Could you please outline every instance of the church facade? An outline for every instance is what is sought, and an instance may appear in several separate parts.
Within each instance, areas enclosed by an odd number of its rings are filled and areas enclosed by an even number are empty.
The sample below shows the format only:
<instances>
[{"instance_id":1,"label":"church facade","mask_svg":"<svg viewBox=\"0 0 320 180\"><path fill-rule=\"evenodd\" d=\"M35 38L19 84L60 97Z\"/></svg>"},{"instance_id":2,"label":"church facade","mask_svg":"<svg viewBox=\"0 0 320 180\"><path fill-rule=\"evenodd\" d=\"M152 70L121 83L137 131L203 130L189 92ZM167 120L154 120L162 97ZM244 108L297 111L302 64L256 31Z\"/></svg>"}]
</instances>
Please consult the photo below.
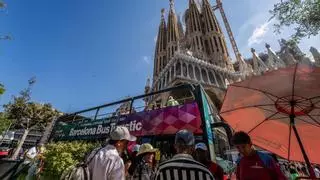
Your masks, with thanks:
<instances>
[{"instance_id":1,"label":"church facade","mask_svg":"<svg viewBox=\"0 0 320 180\"><path fill-rule=\"evenodd\" d=\"M281 50L275 53L267 43L266 46L268 54L263 54L263 58L252 49L252 58L233 63L226 45L226 40L209 0L202 0L200 6L193 0L189 0L188 4L188 8L185 12L183 18L181 18L175 14L174 0L170 0L170 5L167 18L165 14L165 9L161 9L161 15L154 55L154 64L152 80L148 79L145 89L145 93L153 92L183 84L201 84L209 97L210 104L214 113L215 121L221 121L217 115L221 104L228 84L234 82L243 80L251 76L264 74L264 72L287 66L297 62L302 62L311 64L320 65L319 54L315 48L310 48L316 62L311 62L309 58L306 58L297 46L290 44L284 40L280 40ZM179 101L187 96L193 96L187 92L172 92L153 96L145 100L147 106L154 105L161 107L165 107L170 95ZM226 134L217 128L216 134L217 140L216 144L222 149L228 149L225 142L227 141Z\"/></svg>"}]
</instances>

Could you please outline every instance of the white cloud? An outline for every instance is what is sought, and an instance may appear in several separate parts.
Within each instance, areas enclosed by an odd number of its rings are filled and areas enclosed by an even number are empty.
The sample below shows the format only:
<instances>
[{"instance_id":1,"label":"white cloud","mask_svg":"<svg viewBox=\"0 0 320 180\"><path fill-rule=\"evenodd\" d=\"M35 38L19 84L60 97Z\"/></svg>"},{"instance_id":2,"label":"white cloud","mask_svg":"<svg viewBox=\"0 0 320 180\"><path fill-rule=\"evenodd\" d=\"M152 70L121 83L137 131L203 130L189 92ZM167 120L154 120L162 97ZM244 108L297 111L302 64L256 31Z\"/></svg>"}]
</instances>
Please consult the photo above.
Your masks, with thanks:
<instances>
[{"instance_id":1,"label":"white cloud","mask_svg":"<svg viewBox=\"0 0 320 180\"><path fill-rule=\"evenodd\" d=\"M142 59L145 63L150 64L150 57L146 56L143 56Z\"/></svg>"},{"instance_id":2,"label":"white cloud","mask_svg":"<svg viewBox=\"0 0 320 180\"><path fill-rule=\"evenodd\" d=\"M249 38L248 41L248 45L250 46L254 44L259 44L263 41L266 34L269 30L269 25L271 21L268 21L264 23L255 28L252 34Z\"/></svg>"}]
</instances>

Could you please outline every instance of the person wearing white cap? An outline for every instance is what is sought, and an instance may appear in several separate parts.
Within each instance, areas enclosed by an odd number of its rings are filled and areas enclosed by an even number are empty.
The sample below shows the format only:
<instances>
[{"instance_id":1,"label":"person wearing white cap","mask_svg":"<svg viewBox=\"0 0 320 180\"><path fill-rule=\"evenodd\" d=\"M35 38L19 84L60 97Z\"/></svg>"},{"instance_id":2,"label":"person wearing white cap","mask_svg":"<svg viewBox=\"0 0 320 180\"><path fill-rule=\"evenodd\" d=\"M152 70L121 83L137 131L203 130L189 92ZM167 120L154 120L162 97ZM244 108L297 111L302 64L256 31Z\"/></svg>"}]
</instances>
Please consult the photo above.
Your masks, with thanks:
<instances>
[{"instance_id":1,"label":"person wearing white cap","mask_svg":"<svg viewBox=\"0 0 320 180\"><path fill-rule=\"evenodd\" d=\"M110 139L107 146L99 150L93 158L89 164L90 175L92 176L91 179L98 180L125 180L125 168L124 163L121 157L122 154L125 150L129 141L135 141L136 137L131 135L129 131L126 127L122 126L117 126L110 134Z\"/></svg>"},{"instance_id":2,"label":"person wearing white cap","mask_svg":"<svg viewBox=\"0 0 320 180\"><path fill-rule=\"evenodd\" d=\"M207 167L193 159L192 155L194 151L194 141L195 141L193 133L185 129L184 129L177 132L175 138L175 147L177 154L170 160L164 161L166 162L161 163L156 174L155 180L186 180L195 179L210 180L214 180L214 178L210 171L207 168Z\"/></svg>"},{"instance_id":3,"label":"person wearing white cap","mask_svg":"<svg viewBox=\"0 0 320 180\"><path fill-rule=\"evenodd\" d=\"M197 143L195 146L195 151L196 149L195 155L195 159L199 162L203 164L208 168L215 178L217 180L223 180L224 176L224 172L222 168L217 164L208 159L209 156L208 149L206 145L207 144L200 142L202 143Z\"/></svg>"},{"instance_id":4,"label":"person wearing white cap","mask_svg":"<svg viewBox=\"0 0 320 180\"><path fill-rule=\"evenodd\" d=\"M154 148L153 147L151 144L147 143L141 145L138 153L137 156L139 159L139 161L135 169L133 174L130 179L133 180L153 180L155 174L153 166L154 166L154 157L157 150L158 152L158 149Z\"/></svg>"}]
</instances>

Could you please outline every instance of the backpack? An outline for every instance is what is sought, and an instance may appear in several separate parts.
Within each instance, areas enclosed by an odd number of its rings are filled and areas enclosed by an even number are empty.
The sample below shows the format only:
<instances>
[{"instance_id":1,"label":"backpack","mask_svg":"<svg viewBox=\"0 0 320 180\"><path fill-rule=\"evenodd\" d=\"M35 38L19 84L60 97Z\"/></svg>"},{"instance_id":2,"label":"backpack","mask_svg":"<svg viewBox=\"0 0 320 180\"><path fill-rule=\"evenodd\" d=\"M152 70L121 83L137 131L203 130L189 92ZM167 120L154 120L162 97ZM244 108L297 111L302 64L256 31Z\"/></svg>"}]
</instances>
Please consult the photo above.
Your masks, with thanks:
<instances>
[{"instance_id":1,"label":"backpack","mask_svg":"<svg viewBox=\"0 0 320 180\"><path fill-rule=\"evenodd\" d=\"M88 166L89 164L95 156L102 148L101 146L101 148L97 148L91 152L89 156L83 161L76 165L70 169L63 173L60 179L61 180L90 180L91 178L89 168Z\"/></svg>"},{"instance_id":2,"label":"backpack","mask_svg":"<svg viewBox=\"0 0 320 180\"><path fill-rule=\"evenodd\" d=\"M262 162L264 166L264 167L269 168L271 168L272 162L273 160L271 156L265 153L258 151L256 151L257 154ZM239 165L241 158L240 156L236 162L237 165Z\"/></svg>"},{"instance_id":3,"label":"backpack","mask_svg":"<svg viewBox=\"0 0 320 180\"><path fill-rule=\"evenodd\" d=\"M278 179L277 174L273 171L272 170L272 164L274 160L273 161L273 157L272 157L266 153L260 151L256 151L257 154L260 160L261 160L264 167L265 168L269 171L269 173L273 180L274 179ZM240 163L241 158L240 157L237 161L237 165L241 164Z\"/></svg>"}]
</instances>

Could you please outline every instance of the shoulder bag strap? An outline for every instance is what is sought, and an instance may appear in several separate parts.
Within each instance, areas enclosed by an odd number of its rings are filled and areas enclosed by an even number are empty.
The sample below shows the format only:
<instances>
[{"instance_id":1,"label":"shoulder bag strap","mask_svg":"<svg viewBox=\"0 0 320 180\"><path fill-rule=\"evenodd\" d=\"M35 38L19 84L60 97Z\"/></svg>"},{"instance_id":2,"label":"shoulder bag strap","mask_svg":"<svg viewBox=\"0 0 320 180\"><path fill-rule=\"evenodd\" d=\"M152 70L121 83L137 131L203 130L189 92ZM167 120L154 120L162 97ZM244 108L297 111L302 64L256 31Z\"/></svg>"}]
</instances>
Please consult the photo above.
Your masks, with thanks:
<instances>
[{"instance_id":1,"label":"shoulder bag strap","mask_svg":"<svg viewBox=\"0 0 320 180\"><path fill-rule=\"evenodd\" d=\"M100 147L89 160L86 159L84 164L87 165L92 161L95 156L103 147ZM89 154L89 156L90 156L90 155Z\"/></svg>"}]
</instances>

